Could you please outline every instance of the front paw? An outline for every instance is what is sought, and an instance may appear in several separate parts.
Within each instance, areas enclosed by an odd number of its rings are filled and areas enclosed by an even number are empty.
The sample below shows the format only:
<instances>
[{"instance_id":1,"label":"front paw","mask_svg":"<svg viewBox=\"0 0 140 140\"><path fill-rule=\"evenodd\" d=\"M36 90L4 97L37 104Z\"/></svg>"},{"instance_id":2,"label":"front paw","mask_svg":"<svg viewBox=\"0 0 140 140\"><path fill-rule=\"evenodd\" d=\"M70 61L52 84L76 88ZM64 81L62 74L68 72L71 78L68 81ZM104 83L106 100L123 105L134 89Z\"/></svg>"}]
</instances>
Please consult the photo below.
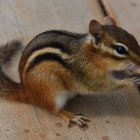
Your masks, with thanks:
<instances>
[{"instance_id":1,"label":"front paw","mask_svg":"<svg viewBox=\"0 0 140 140\"><path fill-rule=\"evenodd\" d=\"M140 86L140 77L132 77L128 78L124 80L120 81L121 82L119 83L125 87L136 87Z\"/></svg>"},{"instance_id":2,"label":"front paw","mask_svg":"<svg viewBox=\"0 0 140 140\"><path fill-rule=\"evenodd\" d=\"M140 77L133 77L129 79L131 83L134 83L132 84L136 87L140 86Z\"/></svg>"}]
</instances>

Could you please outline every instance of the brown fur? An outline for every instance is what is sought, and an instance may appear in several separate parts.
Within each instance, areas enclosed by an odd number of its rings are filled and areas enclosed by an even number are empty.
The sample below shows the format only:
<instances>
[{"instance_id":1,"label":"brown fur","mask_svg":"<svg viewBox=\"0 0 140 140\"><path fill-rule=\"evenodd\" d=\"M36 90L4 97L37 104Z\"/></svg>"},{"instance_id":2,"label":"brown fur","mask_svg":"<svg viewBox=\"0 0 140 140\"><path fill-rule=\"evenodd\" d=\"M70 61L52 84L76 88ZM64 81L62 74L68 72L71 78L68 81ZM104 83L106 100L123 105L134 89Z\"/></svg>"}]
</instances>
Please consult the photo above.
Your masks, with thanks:
<instances>
[{"instance_id":1,"label":"brown fur","mask_svg":"<svg viewBox=\"0 0 140 140\"><path fill-rule=\"evenodd\" d=\"M65 105L65 101L77 93L85 94L88 93L92 93L96 91L101 91L110 90L126 86L132 86L133 84L126 79L121 81L112 77L109 73L114 70L122 70L122 66L129 60L134 62L139 65L140 56L139 58L140 47L134 37L124 30L120 28L116 27L116 22L112 19L105 23L110 25L101 25L96 20L91 21L89 29L90 34L80 34L72 33L65 31L51 31L45 32L39 35L32 40L27 46L23 52L20 61L19 68L19 72L21 80L20 84L16 83L13 81L3 73L2 69L0 69L0 83L1 81L0 88L1 90L5 91L7 98L19 101L35 104L42 106L46 108L52 112L65 119L71 121L71 120L75 121L75 117L78 121L77 124L79 124L83 118L78 118L73 114L63 110L63 106ZM124 43L129 49L129 54L127 58L120 58L114 55L112 46L114 42ZM27 63L30 57L34 53L38 56L42 56L37 59L33 58L39 63L35 63L34 67L31 67L29 71L25 71L28 67ZM45 49L43 52L36 53L36 52L45 47L51 47L57 51L55 53L51 52L51 57L44 58L41 54L47 53ZM62 59L64 55L65 54L66 58ZM84 127L84 123L80 124ZM62 99L62 105L60 104ZM58 52L61 51L60 55ZM52 54L54 56L52 59ZM11 92L8 96L7 94ZM58 53L57 55L54 54Z\"/></svg>"},{"instance_id":2,"label":"brown fur","mask_svg":"<svg viewBox=\"0 0 140 140\"><path fill-rule=\"evenodd\" d=\"M60 65L55 62L42 62L42 63L38 65L30 72L25 74L25 76L23 80L24 87L26 91L25 92L29 97L30 95L29 99L30 99L36 104L40 104L38 105L44 106L50 110L56 112L55 108L56 108L54 99L60 91L71 90L72 86L73 88L73 83L71 80L70 74ZM66 80L66 78L69 82L67 84ZM47 70L47 74L46 72Z\"/></svg>"}]
</instances>

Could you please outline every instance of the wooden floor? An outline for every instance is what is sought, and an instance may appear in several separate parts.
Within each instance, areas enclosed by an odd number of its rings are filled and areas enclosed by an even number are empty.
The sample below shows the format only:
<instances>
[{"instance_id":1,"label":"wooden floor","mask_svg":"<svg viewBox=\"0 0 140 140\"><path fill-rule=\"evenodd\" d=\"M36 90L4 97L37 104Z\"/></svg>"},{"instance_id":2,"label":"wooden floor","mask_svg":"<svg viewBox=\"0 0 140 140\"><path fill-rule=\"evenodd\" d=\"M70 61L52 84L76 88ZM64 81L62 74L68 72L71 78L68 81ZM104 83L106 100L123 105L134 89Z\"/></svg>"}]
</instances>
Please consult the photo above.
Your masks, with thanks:
<instances>
[{"instance_id":1,"label":"wooden floor","mask_svg":"<svg viewBox=\"0 0 140 140\"><path fill-rule=\"evenodd\" d=\"M92 120L87 131L83 131L75 127L68 129L67 127L67 123L59 118L51 114L44 109L32 105L13 103L0 99L0 140L140 140L140 95L136 89L128 89L130 90L115 91L112 93L100 93L75 99L69 102L67 109L75 112L81 112ZM87 32L89 21L94 18L100 21L102 21L104 14L97 0L33 0L0 0L0 40L1 44L13 39L19 39L23 41L25 45L37 34L50 29L64 29L76 32ZM133 33L140 42L140 17L139 19L140 11L140 0L105 0L107 1L101 0L110 5L109 7L103 7L114 15L118 20L121 26L128 30L129 32ZM18 80L17 69L17 65L19 58L19 54L15 60L14 58L15 63L10 65L5 68L7 72L13 79Z\"/></svg>"}]
</instances>

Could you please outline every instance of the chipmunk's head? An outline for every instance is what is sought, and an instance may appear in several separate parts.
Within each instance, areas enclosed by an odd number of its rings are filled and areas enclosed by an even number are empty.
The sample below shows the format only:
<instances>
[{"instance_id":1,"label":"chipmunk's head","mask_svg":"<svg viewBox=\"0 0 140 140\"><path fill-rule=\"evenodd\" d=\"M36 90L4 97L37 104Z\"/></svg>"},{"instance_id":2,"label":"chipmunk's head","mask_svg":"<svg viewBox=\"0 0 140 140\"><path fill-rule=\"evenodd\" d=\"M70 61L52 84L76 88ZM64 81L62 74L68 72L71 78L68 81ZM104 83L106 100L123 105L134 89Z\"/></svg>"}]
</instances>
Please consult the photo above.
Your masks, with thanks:
<instances>
[{"instance_id":1,"label":"chipmunk's head","mask_svg":"<svg viewBox=\"0 0 140 140\"><path fill-rule=\"evenodd\" d=\"M115 60L120 62L123 61L121 62L128 60L126 61L131 61L136 64L139 65L140 65L140 47L137 41L133 35L129 33L125 30L117 26L115 20L109 17L106 17L104 20L104 25L101 25L98 21L94 20L91 21L89 27L89 31L91 34L95 39L95 44L96 49L100 50L100 54L101 53L104 55L106 55L115 61Z\"/></svg>"},{"instance_id":2,"label":"chipmunk's head","mask_svg":"<svg viewBox=\"0 0 140 140\"><path fill-rule=\"evenodd\" d=\"M89 25L89 31L92 36L93 37L95 42L93 46L94 46L93 52L94 51L97 55L101 56L102 62L105 63L106 63L106 70L109 71L118 70L122 70L126 63L126 62L130 62L134 64L136 66L140 66L140 47L137 41L133 35L129 33L125 30L117 26L115 20L109 17L105 17L104 22L104 24L102 25L97 21L96 20L92 20Z\"/></svg>"}]
</instances>

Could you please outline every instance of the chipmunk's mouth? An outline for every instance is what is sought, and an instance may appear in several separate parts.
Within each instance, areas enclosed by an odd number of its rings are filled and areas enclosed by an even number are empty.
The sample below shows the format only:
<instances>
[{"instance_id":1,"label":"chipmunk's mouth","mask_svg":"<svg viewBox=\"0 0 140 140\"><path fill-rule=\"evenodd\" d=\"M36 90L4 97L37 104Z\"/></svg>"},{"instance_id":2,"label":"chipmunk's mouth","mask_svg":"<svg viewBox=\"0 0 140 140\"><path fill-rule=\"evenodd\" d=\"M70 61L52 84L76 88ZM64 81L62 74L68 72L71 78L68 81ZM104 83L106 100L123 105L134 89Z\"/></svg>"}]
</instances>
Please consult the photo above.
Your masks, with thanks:
<instances>
[{"instance_id":1,"label":"chipmunk's mouth","mask_svg":"<svg viewBox=\"0 0 140 140\"><path fill-rule=\"evenodd\" d=\"M122 80L134 77L140 78L140 66L138 66L131 62L126 62L125 64L124 62L124 67L119 70L120 69L115 70L115 69L110 71L111 76L116 79L121 80Z\"/></svg>"},{"instance_id":2,"label":"chipmunk's mouth","mask_svg":"<svg viewBox=\"0 0 140 140\"><path fill-rule=\"evenodd\" d=\"M110 76L119 82L122 80L124 81L128 81L132 83L136 88L137 86L137 88L140 94L140 66L132 65L134 66L130 65L132 66L128 65L130 66L126 67L122 70L112 70L109 72Z\"/></svg>"},{"instance_id":3,"label":"chipmunk's mouth","mask_svg":"<svg viewBox=\"0 0 140 140\"><path fill-rule=\"evenodd\" d=\"M122 70L114 70L110 71L110 75L117 80L122 80L134 77L140 78L140 69L137 69L137 71L136 69L134 73L134 71Z\"/></svg>"},{"instance_id":4,"label":"chipmunk's mouth","mask_svg":"<svg viewBox=\"0 0 140 140\"><path fill-rule=\"evenodd\" d=\"M110 70L110 75L117 80L121 80L129 78L131 76L128 72L127 74L127 71L123 70L112 70L111 72Z\"/></svg>"}]
</instances>

